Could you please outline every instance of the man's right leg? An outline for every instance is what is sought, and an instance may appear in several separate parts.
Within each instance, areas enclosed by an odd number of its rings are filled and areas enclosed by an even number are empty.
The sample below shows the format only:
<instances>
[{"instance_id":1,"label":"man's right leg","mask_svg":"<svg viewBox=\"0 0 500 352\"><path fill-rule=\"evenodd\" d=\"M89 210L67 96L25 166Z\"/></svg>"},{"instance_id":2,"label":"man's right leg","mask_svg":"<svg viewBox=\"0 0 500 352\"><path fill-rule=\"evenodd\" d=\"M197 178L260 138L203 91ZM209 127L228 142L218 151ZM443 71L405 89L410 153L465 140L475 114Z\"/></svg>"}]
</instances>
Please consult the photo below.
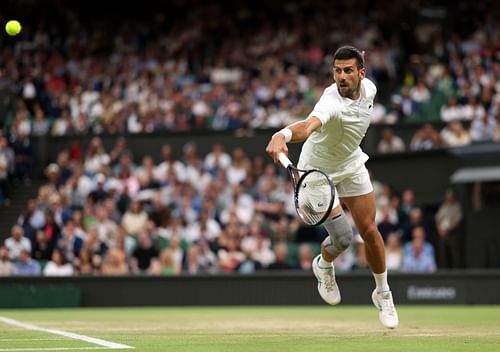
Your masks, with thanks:
<instances>
[{"instance_id":1,"label":"man's right leg","mask_svg":"<svg viewBox=\"0 0 500 352\"><path fill-rule=\"evenodd\" d=\"M344 202L350 210L357 229L364 240L367 260L373 273L376 285L376 287L372 294L372 300L374 304L379 310L379 318L382 324L389 328L394 328L399 324L399 320L397 312L394 306L392 295L387 280L387 273L385 259L385 249L382 237L375 223L375 201L374 192L363 195L343 198Z\"/></svg>"},{"instance_id":2,"label":"man's right leg","mask_svg":"<svg viewBox=\"0 0 500 352\"><path fill-rule=\"evenodd\" d=\"M328 220L324 225L329 235L321 245L321 254L314 258L312 267L315 275L318 281L318 290L323 300L332 305L336 305L340 302L341 298L340 292L336 283L333 261L342 252L349 247L353 237L352 228L339 206L334 210L338 213L333 218Z\"/></svg>"}]
</instances>

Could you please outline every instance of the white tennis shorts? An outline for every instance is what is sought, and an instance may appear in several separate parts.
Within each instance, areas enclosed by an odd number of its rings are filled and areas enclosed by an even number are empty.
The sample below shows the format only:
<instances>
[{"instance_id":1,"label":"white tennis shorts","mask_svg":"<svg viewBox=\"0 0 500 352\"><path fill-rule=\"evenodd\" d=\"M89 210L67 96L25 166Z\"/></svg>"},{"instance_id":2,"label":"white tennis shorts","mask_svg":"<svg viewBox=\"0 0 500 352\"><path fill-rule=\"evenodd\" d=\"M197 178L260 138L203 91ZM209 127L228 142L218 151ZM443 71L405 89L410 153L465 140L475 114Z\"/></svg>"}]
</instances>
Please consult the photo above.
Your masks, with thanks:
<instances>
[{"instance_id":1,"label":"white tennis shorts","mask_svg":"<svg viewBox=\"0 0 500 352\"><path fill-rule=\"evenodd\" d=\"M367 194L373 191L373 187L371 182L369 173L364 164L363 163L360 167L348 173L342 174L334 173L336 174L329 174L332 181L335 186L336 191L335 193L334 208L339 204L339 198L359 196Z\"/></svg>"}]
</instances>

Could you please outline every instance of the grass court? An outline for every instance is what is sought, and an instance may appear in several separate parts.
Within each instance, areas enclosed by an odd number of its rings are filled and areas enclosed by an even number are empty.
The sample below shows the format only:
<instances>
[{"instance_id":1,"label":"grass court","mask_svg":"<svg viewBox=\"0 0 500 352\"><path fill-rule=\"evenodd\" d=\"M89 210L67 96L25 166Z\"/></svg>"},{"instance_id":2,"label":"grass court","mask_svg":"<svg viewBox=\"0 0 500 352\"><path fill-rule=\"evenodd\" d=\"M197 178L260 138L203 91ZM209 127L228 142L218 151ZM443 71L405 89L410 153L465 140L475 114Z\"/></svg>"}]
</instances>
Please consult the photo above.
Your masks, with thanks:
<instances>
[{"instance_id":1,"label":"grass court","mask_svg":"<svg viewBox=\"0 0 500 352\"><path fill-rule=\"evenodd\" d=\"M235 352L296 351L361 351L365 352L390 351L500 351L500 306L397 306L401 323L398 329L388 330L380 325L376 308L369 306L341 306L331 307L326 305L305 307L187 307L44 309L0 310L0 351L65 351L126 349L119 346L130 346L136 351L174 351L178 352L219 351ZM104 344L97 344L92 339L100 339ZM60 330L67 335L57 334Z\"/></svg>"}]
</instances>

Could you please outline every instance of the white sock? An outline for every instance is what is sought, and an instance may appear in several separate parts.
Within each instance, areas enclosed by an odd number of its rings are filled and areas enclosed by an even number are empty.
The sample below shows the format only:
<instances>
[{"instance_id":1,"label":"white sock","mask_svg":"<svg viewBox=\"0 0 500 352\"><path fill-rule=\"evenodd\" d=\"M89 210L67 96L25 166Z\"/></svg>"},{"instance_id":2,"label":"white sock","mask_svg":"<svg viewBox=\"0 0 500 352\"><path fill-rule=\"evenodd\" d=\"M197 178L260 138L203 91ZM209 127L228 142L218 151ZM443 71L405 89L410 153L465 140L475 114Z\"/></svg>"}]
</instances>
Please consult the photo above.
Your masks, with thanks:
<instances>
[{"instance_id":1,"label":"white sock","mask_svg":"<svg viewBox=\"0 0 500 352\"><path fill-rule=\"evenodd\" d=\"M390 290L387 279L387 270L386 270L382 273L378 273L380 274L373 273L374 279L375 277L376 286L376 290L378 293L383 292L390 291Z\"/></svg>"},{"instance_id":2,"label":"white sock","mask_svg":"<svg viewBox=\"0 0 500 352\"><path fill-rule=\"evenodd\" d=\"M332 265L332 263L325 260L324 259L322 255L321 255L319 260L318 263L320 268L322 268L326 269L331 267Z\"/></svg>"}]
</instances>

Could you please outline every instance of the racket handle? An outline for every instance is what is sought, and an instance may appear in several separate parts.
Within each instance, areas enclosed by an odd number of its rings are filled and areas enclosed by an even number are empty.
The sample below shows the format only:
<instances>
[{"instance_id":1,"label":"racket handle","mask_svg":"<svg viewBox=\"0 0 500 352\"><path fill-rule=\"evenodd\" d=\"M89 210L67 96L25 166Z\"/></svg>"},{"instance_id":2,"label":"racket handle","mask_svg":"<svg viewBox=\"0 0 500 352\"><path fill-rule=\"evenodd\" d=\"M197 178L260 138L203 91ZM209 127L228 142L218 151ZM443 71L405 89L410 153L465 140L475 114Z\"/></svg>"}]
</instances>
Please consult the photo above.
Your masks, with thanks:
<instances>
[{"instance_id":1,"label":"racket handle","mask_svg":"<svg viewBox=\"0 0 500 352\"><path fill-rule=\"evenodd\" d=\"M279 160L281 164L284 168L288 168L291 165L293 165L289 158L283 153L279 153Z\"/></svg>"}]
</instances>

